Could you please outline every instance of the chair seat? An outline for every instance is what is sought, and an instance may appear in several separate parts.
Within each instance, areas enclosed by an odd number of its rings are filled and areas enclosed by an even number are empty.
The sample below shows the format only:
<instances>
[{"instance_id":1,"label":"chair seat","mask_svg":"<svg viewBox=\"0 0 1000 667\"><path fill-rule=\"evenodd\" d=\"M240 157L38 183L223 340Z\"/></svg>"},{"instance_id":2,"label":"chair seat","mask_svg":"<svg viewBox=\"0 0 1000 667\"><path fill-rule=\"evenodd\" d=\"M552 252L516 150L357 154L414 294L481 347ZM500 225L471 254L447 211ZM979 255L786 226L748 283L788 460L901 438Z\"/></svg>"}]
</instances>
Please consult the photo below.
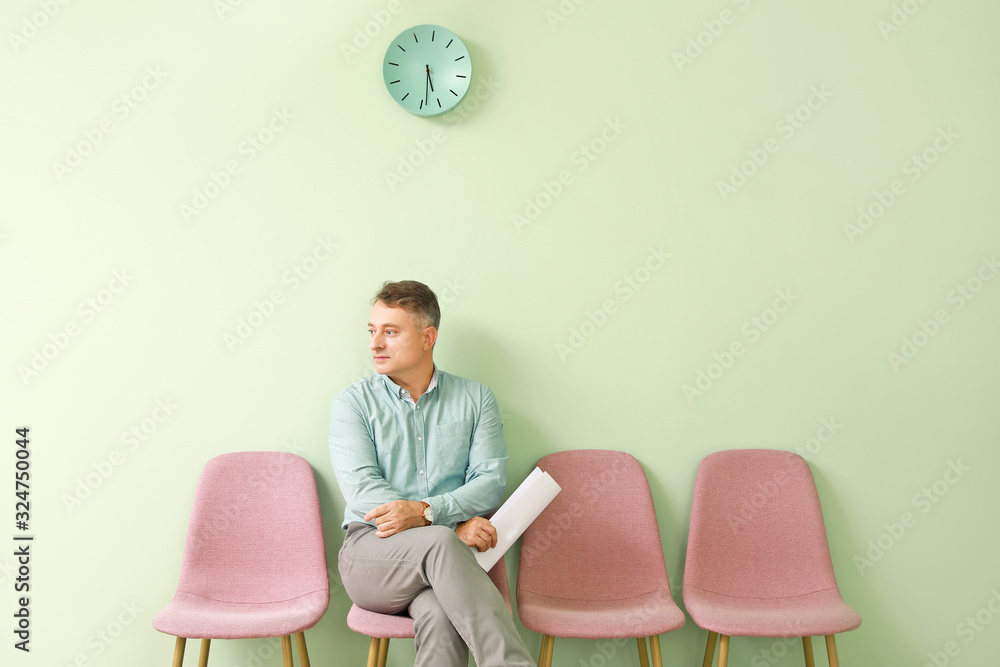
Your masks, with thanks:
<instances>
[{"instance_id":1,"label":"chair seat","mask_svg":"<svg viewBox=\"0 0 1000 667\"><path fill-rule=\"evenodd\" d=\"M287 600L260 603L226 602L178 591L169 604L154 617L152 622L155 629L168 634L188 638L230 639L247 638L269 638L296 634L316 625L326 610L329 600L329 589L321 589Z\"/></svg>"},{"instance_id":2,"label":"chair seat","mask_svg":"<svg viewBox=\"0 0 1000 667\"><path fill-rule=\"evenodd\" d=\"M608 600L581 600L553 597L525 591L518 594L518 615L526 628L545 635L586 639L629 638L654 636L680 628L685 623L685 617L674 601L669 589L662 589L641 596Z\"/></svg>"},{"instance_id":3,"label":"chair seat","mask_svg":"<svg viewBox=\"0 0 1000 667\"><path fill-rule=\"evenodd\" d=\"M685 608L699 627L727 636L754 636L774 638L833 635L859 628L862 619L850 606L845 603L837 589L826 589L799 596L779 598L738 598L696 588L689 585L684 588Z\"/></svg>"},{"instance_id":4,"label":"chair seat","mask_svg":"<svg viewBox=\"0 0 1000 667\"><path fill-rule=\"evenodd\" d=\"M352 630L370 637L397 639L409 639L415 637L414 621L409 615L399 614L384 614L371 611L352 605L347 617L347 625Z\"/></svg>"}]
</instances>

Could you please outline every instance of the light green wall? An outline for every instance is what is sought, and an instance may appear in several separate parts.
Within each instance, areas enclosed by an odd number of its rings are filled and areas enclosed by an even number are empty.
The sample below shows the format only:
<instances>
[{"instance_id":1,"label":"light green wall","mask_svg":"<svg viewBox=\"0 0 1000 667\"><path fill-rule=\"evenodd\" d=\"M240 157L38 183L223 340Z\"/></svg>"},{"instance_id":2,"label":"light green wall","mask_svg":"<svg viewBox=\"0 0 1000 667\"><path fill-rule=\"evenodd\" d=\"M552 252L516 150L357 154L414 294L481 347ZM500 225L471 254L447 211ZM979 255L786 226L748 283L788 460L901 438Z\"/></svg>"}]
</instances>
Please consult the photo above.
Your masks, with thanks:
<instances>
[{"instance_id":1,"label":"light green wall","mask_svg":"<svg viewBox=\"0 0 1000 667\"><path fill-rule=\"evenodd\" d=\"M4 664L167 665L173 640L152 630L150 620L175 591L191 495L202 464L221 452L294 448L313 463L322 496L330 564L335 565L343 507L326 452L327 409L334 394L369 371L365 326L369 298L383 279L419 278L444 300L438 364L493 386L505 414L512 487L544 453L570 448L624 448L642 461L653 489L667 564L678 601L694 474L702 457L721 448L809 448L842 592L865 622L838 643L844 665L919 665L954 640L954 665L988 665L1000 647L1000 623L959 627L1000 589L994 529L1000 284L989 265L1000 251L996 198L1000 6L987 1L711 2L290 2L186 0L177 3L15 1L3 7L0 251L5 459L10 470L15 425L32 428L33 642L30 657L3 645ZM471 97L452 115L426 121L405 113L390 100L379 77L383 49L397 32L425 21L446 25L464 38L476 63ZM362 665L367 643L344 626L349 599L337 588L325 618L309 635L315 665ZM633 665L634 644L605 661L596 642L561 640L555 653L558 665ZM691 623L662 639L666 665L699 664L705 634ZM769 662L774 640L734 640L732 665L801 665L801 652ZM216 642L213 665L252 667L266 643ZM231 350L225 336L277 289L282 300L248 339ZM117 450L120 464L80 505L67 509L64 497ZM181 209L229 163L238 170L203 211L186 219ZM177 405L146 439L130 447L121 434L151 418L159 399ZM915 495L942 479L951 462L970 468L932 504ZM54 166L90 134L101 141L69 173ZM123 605L137 605L138 618L107 646L96 635L115 627ZM13 611L12 556L0 556L3 614ZM895 199L867 229L854 229L859 209ZM718 185L755 154L745 184L723 193ZM260 152L242 144L273 122L278 131ZM880 540L892 548L869 568L854 562ZM322 259L304 282L288 273L314 252ZM390 666L412 662L412 642L395 642ZM37 375L23 374L35 351L51 355ZM897 540L885 531L906 512L914 519ZM900 363L904 337L922 344L915 356ZM925 152L936 161L923 172L911 161ZM699 370L716 377L695 397ZM979 290L970 302L954 291L961 284ZM317 238L337 246L329 258ZM5 517L14 514L9 483ZM533 651L541 638L523 631ZM99 314L85 300L105 300Z\"/></svg>"}]
</instances>

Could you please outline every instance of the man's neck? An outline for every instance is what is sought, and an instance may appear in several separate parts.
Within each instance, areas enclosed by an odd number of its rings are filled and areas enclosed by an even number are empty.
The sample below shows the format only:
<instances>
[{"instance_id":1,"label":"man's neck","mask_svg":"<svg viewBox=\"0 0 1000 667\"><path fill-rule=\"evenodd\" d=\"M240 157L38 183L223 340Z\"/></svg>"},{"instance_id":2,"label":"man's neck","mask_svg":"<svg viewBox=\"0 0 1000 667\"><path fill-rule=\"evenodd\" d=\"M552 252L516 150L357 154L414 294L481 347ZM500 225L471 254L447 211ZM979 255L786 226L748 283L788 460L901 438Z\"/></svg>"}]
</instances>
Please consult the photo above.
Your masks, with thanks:
<instances>
[{"instance_id":1,"label":"man's neck","mask_svg":"<svg viewBox=\"0 0 1000 667\"><path fill-rule=\"evenodd\" d=\"M425 368L421 368L403 376L389 376L394 383L408 392L415 404L427 390L433 376L434 370L433 362L429 362Z\"/></svg>"}]
</instances>

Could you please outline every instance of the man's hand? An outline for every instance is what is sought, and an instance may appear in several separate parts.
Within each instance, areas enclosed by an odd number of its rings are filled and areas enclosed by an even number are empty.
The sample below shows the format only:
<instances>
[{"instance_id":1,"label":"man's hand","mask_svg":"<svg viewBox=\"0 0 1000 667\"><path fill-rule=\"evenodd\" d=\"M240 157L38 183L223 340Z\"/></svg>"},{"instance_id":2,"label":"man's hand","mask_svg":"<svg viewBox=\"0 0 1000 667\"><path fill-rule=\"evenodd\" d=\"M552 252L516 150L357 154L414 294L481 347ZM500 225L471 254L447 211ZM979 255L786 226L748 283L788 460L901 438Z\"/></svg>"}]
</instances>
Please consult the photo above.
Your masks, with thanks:
<instances>
[{"instance_id":1,"label":"man's hand","mask_svg":"<svg viewBox=\"0 0 1000 667\"><path fill-rule=\"evenodd\" d=\"M383 538L413 527L424 526L427 522L423 515L424 505L418 501L396 500L381 505L369 511L364 517L365 521L373 521L377 529L376 535Z\"/></svg>"},{"instance_id":2,"label":"man's hand","mask_svg":"<svg viewBox=\"0 0 1000 667\"><path fill-rule=\"evenodd\" d=\"M459 538L466 544L477 549L480 553L496 546L497 542L497 533L495 527L486 519L482 517L474 517L457 525L455 531Z\"/></svg>"}]
</instances>

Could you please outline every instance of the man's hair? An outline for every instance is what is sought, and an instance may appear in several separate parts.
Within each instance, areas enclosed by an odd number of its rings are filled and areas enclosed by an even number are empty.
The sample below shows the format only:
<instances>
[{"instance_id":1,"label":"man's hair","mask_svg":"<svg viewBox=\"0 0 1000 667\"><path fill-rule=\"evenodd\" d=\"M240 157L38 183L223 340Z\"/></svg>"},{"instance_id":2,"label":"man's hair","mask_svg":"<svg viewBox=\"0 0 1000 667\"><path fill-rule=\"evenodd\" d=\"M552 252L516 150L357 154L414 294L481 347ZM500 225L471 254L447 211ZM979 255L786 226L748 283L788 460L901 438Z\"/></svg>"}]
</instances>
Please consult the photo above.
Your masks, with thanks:
<instances>
[{"instance_id":1,"label":"man's hair","mask_svg":"<svg viewBox=\"0 0 1000 667\"><path fill-rule=\"evenodd\" d=\"M440 310L436 295L428 286L420 282L411 280L405 280L396 282L385 282L372 301L372 306L379 301L390 307L400 307L407 311L420 329L432 326L437 329L440 322Z\"/></svg>"}]
</instances>

